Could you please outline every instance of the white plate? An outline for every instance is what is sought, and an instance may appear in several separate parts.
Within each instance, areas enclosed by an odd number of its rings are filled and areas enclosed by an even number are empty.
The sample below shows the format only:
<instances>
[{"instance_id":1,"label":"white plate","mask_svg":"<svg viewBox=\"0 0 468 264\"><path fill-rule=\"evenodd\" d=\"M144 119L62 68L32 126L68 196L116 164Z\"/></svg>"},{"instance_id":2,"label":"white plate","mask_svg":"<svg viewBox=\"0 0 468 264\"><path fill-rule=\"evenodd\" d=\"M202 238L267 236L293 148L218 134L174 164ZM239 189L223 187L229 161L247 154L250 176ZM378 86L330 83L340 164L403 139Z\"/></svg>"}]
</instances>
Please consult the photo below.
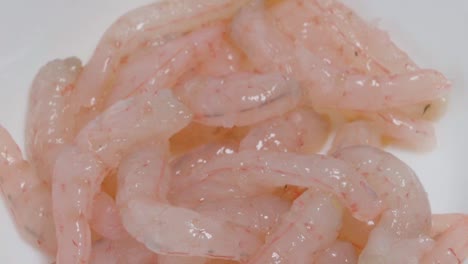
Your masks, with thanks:
<instances>
[{"instance_id":1,"label":"white plate","mask_svg":"<svg viewBox=\"0 0 468 264\"><path fill-rule=\"evenodd\" d=\"M447 115L436 125L440 144L436 151L426 154L396 153L411 165L419 175L428 193L434 212L461 212L468 213L468 197L467 192L468 182L467 167L468 133L468 89L464 78L468 77L468 1L458 0L383 0L377 1L355 0L345 0L359 13L371 20L378 20L382 28L389 30L392 38L403 48L422 66L435 68L445 73L455 83ZM0 123L10 130L17 142L23 143L23 122L29 85L40 66L53 59L76 55L84 60L88 59L102 33L117 17L130 9L149 2L149 0L41 0L18 0L14 1L0 0ZM0 209L0 263L47 263L18 237L7 211L1 202Z\"/></svg>"}]
</instances>

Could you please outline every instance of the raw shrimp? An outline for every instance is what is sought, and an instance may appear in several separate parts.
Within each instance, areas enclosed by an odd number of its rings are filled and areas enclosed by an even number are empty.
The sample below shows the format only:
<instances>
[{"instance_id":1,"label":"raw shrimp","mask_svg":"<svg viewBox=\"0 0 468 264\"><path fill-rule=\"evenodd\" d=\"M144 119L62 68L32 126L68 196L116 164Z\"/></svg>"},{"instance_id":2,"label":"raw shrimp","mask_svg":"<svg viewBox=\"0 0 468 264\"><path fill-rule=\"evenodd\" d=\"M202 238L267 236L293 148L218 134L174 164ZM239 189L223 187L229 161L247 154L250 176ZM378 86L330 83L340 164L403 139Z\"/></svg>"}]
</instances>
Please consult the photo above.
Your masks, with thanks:
<instances>
[{"instance_id":1,"label":"raw shrimp","mask_svg":"<svg viewBox=\"0 0 468 264\"><path fill-rule=\"evenodd\" d=\"M63 145L72 141L75 131L74 118L70 111L70 98L74 92L74 84L76 79L82 68L80 60L76 58L70 58L63 60L55 60L42 67L32 84L30 93L29 104L26 120L26 145L26 154L29 160L33 165L39 177L49 183L52 176L53 163Z\"/></svg>"},{"instance_id":2,"label":"raw shrimp","mask_svg":"<svg viewBox=\"0 0 468 264\"><path fill-rule=\"evenodd\" d=\"M46 253L51 255L55 253L56 247L55 228L52 213L52 202L50 192L50 187L45 184L38 176L31 165L23 159L21 151L10 135L4 128L0 126L0 188L5 199L19 231L24 238L30 243Z\"/></svg>"},{"instance_id":3,"label":"raw shrimp","mask_svg":"<svg viewBox=\"0 0 468 264\"><path fill-rule=\"evenodd\" d=\"M90 225L93 230L101 236L107 239L114 240L118 240L124 238L127 234L121 222L119 213L116 205L114 199L107 194L103 192L96 194L93 201L92 210L92 217L90 221Z\"/></svg>"},{"instance_id":4,"label":"raw shrimp","mask_svg":"<svg viewBox=\"0 0 468 264\"><path fill-rule=\"evenodd\" d=\"M117 168L120 160L131 148L148 141L157 140L165 140L188 124L192 118L190 112L174 98L169 90L160 90L155 94L152 90L129 99L118 102L104 112L81 131L75 141L75 146L70 147L59 156L54 171L52 196L58 198L53 200L54 216L59 244L57 259L60 263L75 263L86 262L90 256L91 246L91 234L88 221L92 216L92 199L99 191L102 182L109 171ZM75 170L70 171L70 166L75 166Z\"/></svg>"},{"instance_id":5,"label":"raw shrimp","mask_svg":"<svg viewBox=\"0 0 468 264\"><path fill-rule=\"evenodd\" d=\"M452 226L436 238L436 243L429 253L426 254L421 261L422 264L432 264L439 263L450 264L452 263L457 264L461 264L464 260L468 259L468 216L466 215Z\"/></svg>"},{"instance_id":6,"label":"raw shrimp","mask_svg":"<svg viewBox=\"0 0 468 264\"><path fill-rule=\"evenodd\" d=\"M308 108L303 108L286 114L285 116L274 118L258 124L250 131L242 141L240 145L240 150L276 151L305 153L312 153L319 150L327 140L329 131L329 125L326 120L312 109Z\"/></svg>"},{"instance_id":7,"label":"raw shrimp","mask_svg":"<svg viewBox=\"0 0 468 264\"><path fill-rule=\"evenodd\" d=\"M163 0L134 10L126 14L116 21L106 32L98 45L94 54L86 66L77 83L76 89L80 92L75 96L75 110L78 114L82 108L99 108L107 89L111 88L113 79L121 63L136 50L153 46L185 33L211 22L229 18L248 0Z\"/></svg>"},{"instance_id":8,"label":"raw shrimp","mask_svg":"<svg viewBox=\"0 0 468 264\"><path fill-rule=\"evenodd\" d=\"M295 200L289 212L283 216L280 223L271 235L268 236L264 245L248 263L252 264L257 263L262 264L273 263L311 263L313 259L314 253L326 247L334 241L338 235L338 231L341 225L341 208L334 202L334 198L329 194L327 195L313 189L307 191Z\"/></svg>"},{"instance_id":9,"label":"raw shrimp","mask_svg":"<svg viewBox=\"0 0 468 264\"><path fill-rule=\"evenodd\" d=\"M223 176L232 182L235 182L243 188L255 185L273 188L282 187L289 185L308 187L317 187L335 194L338 198L353 214L357 218L363 220L371 220L381 212L380 203L376 194L369 187L363 177L355 172L353 168L341 160L318 154L306 156L290 153L272 152L243 151L229 156L222 156L212 160L209 164L205 165L198 173L203 173L202 184L210 178L220 174L228 174Z\"/></svg>"},{"instance_id":10,"label":"raw shrimp","mask_svg":"<svg viewBox=\"0 0 468 264\"><path fill-rule=\"evenodd\" d=\"M370 122L364 121L353 121L355 122L346 123L340 128L338 130L333 141L333 143L329 153L333 153L342 148L357 145L368 145L376 147L382 147L382 141L381 137L382 133L378 128Z\"/></svg>"},{"instance_id":11,"label":"raw shrimp","mask_svg":"<svg viewBox=\"0 0 468 264\"><path fill-rule=\"evenodd\" d=\"M414 172L405 164L392 155L376 148L365 146L357 146L343 149L333 155L338 158L346 161L353 165L359 173L365 177L374 190L378 193L387 209L382 215L378 223L371 233L367 244L359 258L360 263L403 263L400 261L417 261L432 245L429 235L431 226L431 212L427 195Z\"/></svg>"},{"instance_id":12,"label":"raw shrimp","mask_svg":"<svg viewBox=\"0 0 468 264\"><path fill-rule=\"evenodd\" d=\"M154 90L173 87L183 74L199 64L207 57L211 56L210 48L214 41L218 40L226 30L226 24L215 24L215 25L204 28L169 42L160 47L158 46L150 49L145 53L135 55L122 65L118 76L113 87L106 104L111 105L117 101L136 93L144 89L150 89Z\"/></svg>"},{"instance_id":13,"label":"raw shrimp","mask_svg":"<svg viewBox=\"0 0 468 264\"><path fill-rule=\"evenodd\" d=\"M136 241L132 238L127 236L127 237L117 240L109 240L105 239L100 241L93 245L92 255L91 255L89 263L92 264L151 264L160 263L157 255L149 250L143 245Z\"/></svg>"},{"instance_id":14,"label":"raw shrimp","mask_svg":"<svg viewBox=\"0 0 468 264\"><path fill-rule=\"evenodd\" d=\"M129 233L148 248L156 253L165 255L194 256L236 260L241 260L250 256L260 245L260 240L248 231L230 222L216 220L191 210L172 206L166 200L168 182L170 174L167 169L167 150L158 146L144 149L136 152L124 161L119 170L119 189L117 197L117 203L120 209L123 223Z\"/></svg>"},{"instance_id":15,"label":"raw shrimp","mask_svg":"<svg viewBox=\"0 0 468 264\"><path fill-rule=\"evenodd\" d=\"M181 86L181 87L175 90L179 97L194 113L194 120L206 125L227 127L251 125L282 114L295 108L299 103L301 96L301 90L296 82L285 77L278 73L259 74L245 73L237 73L221 78L197 78Z\"/></svg>"},{"instance_id":16,"label":"raw shrimp","mask_svg":"<svg viewBox=\"0 0 468 264\"><path fill-rule=\"evenodd\" d=\"M314 264L358 264L358 256L352 244L346 242L340 241L335 241L331 246L319 253L317 258L314 260Z\"/></svg>"},{"instance_id":17,"label":"raw shrimp","mask_svg":"<svg viewBox=\"0 0 468 264\"><path fill-rule=\"evenodd\" d=\"M301 85L307 87L308 96L313 106L323 106L336 108L360 110L379 110L431 100L444 96L449 90L450 84L441 73L431 70L420 70L408 73L379 75L369 75L357 73L326 61L317 54L310 51L303 44L295 42L279 31L264 9L263 1L255 0L243 8L233 21L233 38L240 47L260 70L264 71L279 70L285 74L291 75L300 81Z\"/></svg>"}]
</instances>

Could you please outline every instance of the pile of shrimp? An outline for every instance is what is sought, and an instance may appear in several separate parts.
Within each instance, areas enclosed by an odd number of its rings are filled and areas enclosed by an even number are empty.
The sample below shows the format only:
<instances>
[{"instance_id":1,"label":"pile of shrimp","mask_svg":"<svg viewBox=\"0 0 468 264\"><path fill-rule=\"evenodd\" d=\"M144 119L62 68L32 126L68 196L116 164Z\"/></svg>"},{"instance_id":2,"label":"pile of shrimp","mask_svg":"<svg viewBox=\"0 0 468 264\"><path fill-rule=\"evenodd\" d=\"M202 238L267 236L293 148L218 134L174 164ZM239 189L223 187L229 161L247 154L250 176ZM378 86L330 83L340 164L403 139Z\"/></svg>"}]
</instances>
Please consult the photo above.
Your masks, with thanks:
<instances>
[{"instance_id":1,"label":"pile of shrimp","mask_svg":"<svg viewBox=\"0 0 468 264\"><path fill-rule=\"evenodd\" d=\"M346 6L334 0L163 0L129 12L116 21L105 33L89 62L83 66L78 58L54 60L40 70L32 84L26 123L26 141L24 155L5 129L0 128L0 185L6 202L23 237L60 264L88 263L157 264L286 263L360 263L364 264L425 263L461 263L468 255L468 215L432 215L427 195L417 176L404 162L382 149L392 146L418 151L430 151L435 145L435 133L431 122L440 115L451 85L442 74L434 70L420 68L379 29L367 23Z\"/></svg>"}]
</instances>

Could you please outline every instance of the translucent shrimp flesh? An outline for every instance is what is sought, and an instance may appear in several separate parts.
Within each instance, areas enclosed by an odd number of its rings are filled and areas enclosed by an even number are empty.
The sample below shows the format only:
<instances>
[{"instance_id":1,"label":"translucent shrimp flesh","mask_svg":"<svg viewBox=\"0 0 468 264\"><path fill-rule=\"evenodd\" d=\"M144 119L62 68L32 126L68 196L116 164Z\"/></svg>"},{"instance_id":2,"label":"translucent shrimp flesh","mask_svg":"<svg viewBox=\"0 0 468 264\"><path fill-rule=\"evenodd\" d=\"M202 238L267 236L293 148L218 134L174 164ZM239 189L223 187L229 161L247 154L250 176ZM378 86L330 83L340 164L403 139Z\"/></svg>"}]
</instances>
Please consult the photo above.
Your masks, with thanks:
<instances>
[{"instance_id":1,"label":"translucent shrimp flesh","mask_svg":"<svg viewBox=\"0 0 468 264\"><path fill-rule=\"evenodd\" d=\"M468 257L467 214L432 215L427 195L414 170L384 149L388 146L428 152L436 147L436 132L432 122L444 112L451 83L441 72L419 66L391 40L390 35L362 19L352 10L336 0L161 0L133 10L122 16L105 32L88 62L83 65L78 58L57 59L42 67L32 82L26 119L26 158L5 128L0 127L0 188L21 235L40 250L55 258L55 264L199 264L380 263L461 263Z\"/></svg>"}]
</instances>

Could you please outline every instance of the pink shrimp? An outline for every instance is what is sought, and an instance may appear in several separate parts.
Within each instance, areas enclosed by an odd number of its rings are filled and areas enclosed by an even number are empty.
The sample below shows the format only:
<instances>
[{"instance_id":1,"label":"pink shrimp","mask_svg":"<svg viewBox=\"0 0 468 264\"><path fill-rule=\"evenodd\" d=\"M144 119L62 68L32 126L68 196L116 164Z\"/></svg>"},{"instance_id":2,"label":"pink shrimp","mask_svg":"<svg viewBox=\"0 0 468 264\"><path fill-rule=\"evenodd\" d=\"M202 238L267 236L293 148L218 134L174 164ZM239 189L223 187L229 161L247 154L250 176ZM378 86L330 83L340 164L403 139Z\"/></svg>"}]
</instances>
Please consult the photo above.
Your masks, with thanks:
<instances>
[{"instance_id":1,"label":"pink shrimp","mask_svg":"<svg viewBox=\"0 0 468 264\"><path fill-rule=\"evenodd\" d=\"M271 263L308 263L312 262L314 254L333 242L336 238L341 225L341 208L334 204L332 195L323 194L314 190L308 190L297 199L294 202L289 212L283 216L279 225L267 238L264 246L258 251L256 255L249 260L249 264L260 263L264 264Z\"/></svg>"},{"instance_id":2,"label":"pink shrimp","mask_svg":"<svg viewBox=\"0 0 468 264\"><path fill-rule=\"evenodd\" d=\"M91 122L80 132L75 140L75 145L66 149L60 156L56 163L54 171L52 191L54 212L54 216L59 244L57 259L59 263L86 263L91 253L91 234L88 221L92 216L92 200L99 191L102 182L109 171L117 168L121 158L136 145L155 140L166 140L172 135L187 125L191 119L191 113L174 98L169 90L160 90L155 94L150 91L116 103ZM70 170L69 166L74 166L76 170Z\"/></svg>"},{"instance_id":3,"label":"pink shrimp","mask_svg":"<svg viewBox=\"0 0 468 264\"><path fill-rule=\"evenodd\" d=\"M274 73L264 74L236 73L223 78L200 78L192 80L179 88L176 91L180 98L194 113L194 120L203 124L213 126L221 126L226 127L251 125L258 122L280 115L296 107L300 100L301 92L296 82L289 80L280 74Z\"/></svg>"},{"instance_id":4,"label":"pink shrimp","mask_svg":"<svg viewBox=\"0 0 468 264\"><path fill-rule=\"evenodd\" d=\"M211 54L210 48L213 42L222 37L223 32L227 29L225 24L215 24L168 42L161 46L154 47L145 53L135 55L122 65L106 104L111 105L117 101L139 92L143 89L150 89L155 90L165 88L171 88L180 78L183 74L198 64Z\"/></svg>"},{"instance_id":5,"label":"pink shrimp","mask_svg":"<svg viewBox=\"0 0 468 264\"><path fill-rule=\"evenodd\" d=\"M51 255L55 253L56 247L55 228L52 213L52 203L50 189L39 177L34 171L30 163L23 159L21 151L11 136L4 128L0 126L0 189L14 219L17 227L20 233L28 242L46 253Z\"/></svg>"},{"instance_id":6,"label":"pink shrimp","mask_svg":"<svg viewBox=\"0 0 468 264\"><path fill-rule=\"evenodd\" d=\"M422 258L421 263L426 264L443 263L451 264L449 263L460 264L468 258L468 216L465 215L464 219L450 228L439 236L436 240L435 246Z\"/></svg>"},{"instance_id":7,"label":"pink shrimp","mask_svg":"<svg viewBox=\"0 0 468 264\"><path fill-rule=\"evenodd\" d=\"M193 0L163 0L134 10L124 15L119 19L106 31L89 62L80 76L76 88L79 92L73 97L76 104L74 111L78 114L84 108L92 111L80 122L86 122L94 117L102 106L106 92L121 63L136 50L149 47L163 43L170 39L193 30L203 25L230 17L248 0L215 0L211 1Z\"/></svg>"},{"instance_id":8,"label":"pink shrimp","mask_svg":"<svg viewBox=\"0 0 468 264\"><path fill-rule=\"evenodd\" d=\"M126 237L118 240L102 240L94 244L92 254L89 263L92 264L151 264L160 263L157 255L150 251L143 245L136 241L130 237Z\"/></svg>"},{"instance_id":9,"label":"pink shrimp","mask_svg":"<svg viewBox=\"0 0 468 264\"><path fill-rule=\"evenodd\" d=\"M114 199L107 194L103 192L101 192L94 197L92 209L92 217L90 221L90 225L93 230L101 236L107 239L114 240L118 240L124 238L127 234L120 220L120 214L116 205Z\"/></svg>"},{"instance_id":10,"label":"pink shrimp","mask_svg":"<svg viewBox=\"0 0 468 264\"><path fill-rule=\"evenodd\" d=\"M365 146L357 146L343 149L337 152L334 156L347 162L354 166L358 172L366 178L369 183L378 193L387 209L382 215L378 223L371 233L368 242L359 259L360 263L399 263L403 260L417 260L433 245L429 237L431 218L431 212L427 195L415 173L404 163L392 155L376 148Z\"/></svg>"},{"instance_id":11,"label":"pink shrimp","mask_svg":"<svg viewBox=\"0 0 468 264\"><path fill-rule=\"evenodd\" d=\"M445 232L450 228L462 222L467 219L468 219L468 216L463 214L433 214L432 216L432 220L431 237L435 237Z\"/></svg>"},{"instance_id":12,"label":"pink shrimp","mask_svg":"<svg viewBox=\"0 0 468 264\"><path fill-rule=\"evenodd\" d=\"M74 92L74 84L77 77L81 70L81 62L76 58L70 58L63 60L55 60L42 67L33 82L30 93L29 104L26 120L26 154L33 165L39 177L49 183L52 176L53 164L60 150L61 146L72 141L76 129L74 123L74 118L70 111L70 98Z\"/></svg>"},{"instance_id":13,"label":"pink shrimp","mask_svg":"<svg viewBox=\"0 0 468 264\"><path fill-rule=\"evenodd\" d=\"M335 241L331 246L319 253L317 257L314 261L314 264L358 264L358 257L356 251L351 243L340 241Z\"/></svg>"},{"instance_id":14,"label":"pink shrimp","mask_svg":"<svg viewBox=\"0 0 468 264\"><path fill-rule=\"evenodd\" d=\"M352 212L354 217L361 220L371 220L380 213L380 202L376 194L370 189L362 176L356 173L353 168L341 160L317 154L305 156L291 153L273 152L243 151L232 155L219 157L213 160L202 168L198 173L203 173L203 177L200 184L207 182L211 178L220 175L226 180L237 183L242 188L248 189L252 186L261 186L269 188L283 187L289 185L308 187L317 187L335 194L342 203ZM233 176L235 180L231 180Z\"/></svg>"},{"instance_id":15,"label":"pink shrimp","mask_svg":"<svg viewBox=\"0 0 468 264\"><path fill-rule=\"evenodd\" d=\"M328 137L329 129L329 125L323 117L316 113L313 109L303 108L286 114L285 116L271 119L256 125L242 141L240 145L240 150L247 150L278 151L304 153L312 153L319 150L324 144Z\"/></svg>"},{"instance_id":16,"label":"pink shrimp","mask_svg":"<svg viewBox=\"0 0 468 264\"><path fill-rule=\"evenodd\" d=\"M137 240L154 252L165 255L194 256L224 259L241 260L252 254L260 245L260 240L248 231L230 222L216 220L191 210L172 206L166 201L168 181L170 174L167 170L167 151L162 147L158 146L144 149L135 153L127 158L119 168L119 188L117 196L117 203L120 209L123 223L127 231Z\"/></svg>"},{"instance_id":17,"label":"pink shrimp","mask_svg":"<svg viewBox=\"0 0 468 264\"><path fill-rule=\"evenodd\" d=\"M360 110L378 110L406 105L435 99L445 95L449 91L450 84L443 75L432 70L421 70L405 73L367 76L366 74L356 73L339 65L335 65L327 61L318 54L309 50L301 43L293 41L277 29L271 18L264 10L263 1L257 0L245 6L233 22L233 37L236 42L260 70L264 71L279 70L285 74L291 75L298 79L303 86L307 87L308 96L313 106L323 106L337 108Z\"/></svg>"}]
</instances>

